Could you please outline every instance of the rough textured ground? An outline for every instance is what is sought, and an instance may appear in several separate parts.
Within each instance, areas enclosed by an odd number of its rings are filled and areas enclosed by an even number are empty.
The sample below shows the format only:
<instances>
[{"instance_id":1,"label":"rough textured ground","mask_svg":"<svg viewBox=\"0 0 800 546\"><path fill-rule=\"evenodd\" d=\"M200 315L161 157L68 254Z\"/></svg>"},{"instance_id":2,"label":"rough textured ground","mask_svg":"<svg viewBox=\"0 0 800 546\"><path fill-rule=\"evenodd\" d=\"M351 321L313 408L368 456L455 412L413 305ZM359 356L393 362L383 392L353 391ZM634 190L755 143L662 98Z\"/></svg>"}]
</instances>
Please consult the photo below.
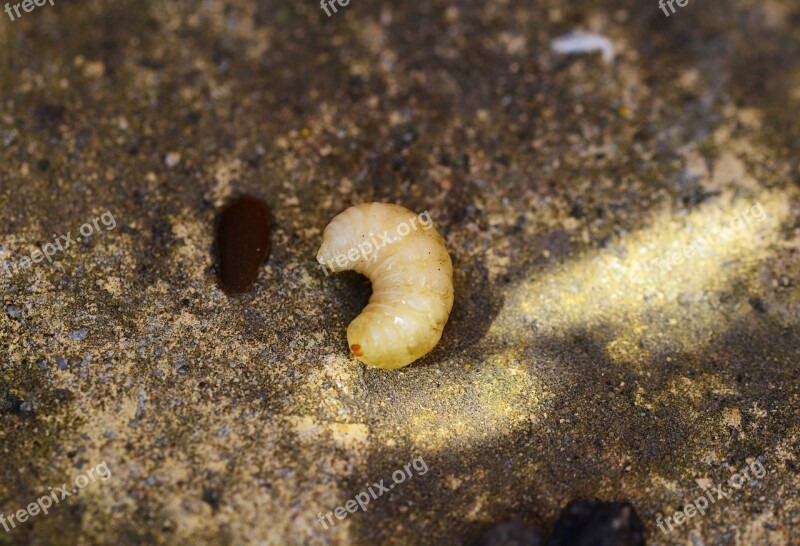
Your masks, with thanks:
<instances>
[{"instance_id":1,"label":"rough textured ground","mask_svg":"<svg viewBox=\"0 0 800 546\"><path fill-rule=\"evenodd\" d=\"M328 19L316 2L54 1L12 22L0 11L0 256L17 259L109 210L118 224L11 278L0 269L0 510L7 515L104 461L113 475L0 536L0 545L135 544L465 544L491 523L514 515L549 531L561 508L576 497L631 501L646 524L650 544L800 545L800 237L800 6L793 0L692 1L668 19L653 2L533 0L389 2L355 0ZM326 222L346 206L375 199L430 213L449 247L455 265L456 303L441 344L425 359L399 372L366 370L348 355L344 329L368 299L369 285L355 274L326 277L313 261ZM241 192L267 199L274 214L273 250L251 294L231 300L216 287L212 229L221 204ZM768 471L666 536L655 523L755 459ZM314 521L420 455L429 468L328 531ZM611 37L618 54L608 65L597 54L566 58L550 52L550 39L581 27ZM703 238L711 249L685 259L679 254ZM670 270L652 266L652 259L667 260Z\"/></svg>"}]
</instances>

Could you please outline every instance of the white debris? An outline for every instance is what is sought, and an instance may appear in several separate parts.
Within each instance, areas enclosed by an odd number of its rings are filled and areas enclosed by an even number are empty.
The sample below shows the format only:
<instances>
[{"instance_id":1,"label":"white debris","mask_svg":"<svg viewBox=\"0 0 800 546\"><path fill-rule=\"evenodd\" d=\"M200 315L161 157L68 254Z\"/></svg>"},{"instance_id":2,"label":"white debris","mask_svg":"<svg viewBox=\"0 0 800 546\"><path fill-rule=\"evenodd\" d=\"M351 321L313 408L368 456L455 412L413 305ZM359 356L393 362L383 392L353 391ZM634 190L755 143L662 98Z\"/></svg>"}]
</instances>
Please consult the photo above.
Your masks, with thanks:
<instances>
[{"instance_id":1,"label":"white debris","mask_svg":"<svg viewBox=\"0 0 800 546\"><path fill-rule=\"evenodd\" d=\"M615 55L614 46L610 39L605 36L598 34L586 32L572 32L555 38L551 42L551 47L554 52L567 55L576 54L592 53L598 51L602 52L602 57L606 63L613 61Z\"/></svg>"},{"instance_id":2,"label":"white debris","mask_svg":"<svg viewBox=\"0 0 800 546\"><path fill-rule=\"evenodd\" d=\"M169 152L165 158L165 162L167 166L171 168L177 166L180 162L181 158L181 154L176 152Z\"/></svg>"}]
</instances>

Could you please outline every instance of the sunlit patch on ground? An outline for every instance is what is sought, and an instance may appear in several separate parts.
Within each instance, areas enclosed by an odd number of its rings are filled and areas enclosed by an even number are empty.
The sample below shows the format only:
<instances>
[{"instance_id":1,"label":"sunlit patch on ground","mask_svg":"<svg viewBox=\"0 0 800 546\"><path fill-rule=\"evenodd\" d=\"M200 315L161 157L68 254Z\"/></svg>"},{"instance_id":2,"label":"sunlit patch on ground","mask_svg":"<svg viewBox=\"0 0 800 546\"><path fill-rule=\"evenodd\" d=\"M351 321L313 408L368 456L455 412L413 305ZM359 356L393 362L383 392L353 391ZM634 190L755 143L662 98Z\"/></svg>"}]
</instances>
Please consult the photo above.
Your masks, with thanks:
<instances>
[{"instance_id":1,"label":"sunlit patch on ground","mask_svg":"<svg viewBox=\"0 0 800 546\"><path fill-rule=\"evenodd\" d=\"M601 331L614 340L609 343L610 357L623 360L640 357L657 348L683 349L706 340L716 331L723 331L735 313L746 309L720 309L715 306L721 296L740 285L747 287L759 265L778 241L780 226L789 214L788 199L783 194L764 192L755 198L734 200L729 196L723 196L685 215L661 213L648 228L621 238L608 248L572 261L555 270L536 275L518 287L509 298L496 324L520 323L543 335L560 336L571 331Z\"/></svg>"},{"instance_id":2,"label":"sunlit patch on ground","mask_svg":"<svg viewBox=\"0 0 800 546\"><path fill-rule=\"evenodd\" d=\"M414 403L404 395L386 401L388 413L417 447L439 451L483 441L494 440L496 436L511 435L514 430L529 423L532 415L539 411L543 400L546 396L544 388L539 381L529 375L512 351L490 355L486 362L470 365L472 379L469 383L442 381L438 387L436 382L427 380L415 386Z\"/></svg>"}]
</instances>

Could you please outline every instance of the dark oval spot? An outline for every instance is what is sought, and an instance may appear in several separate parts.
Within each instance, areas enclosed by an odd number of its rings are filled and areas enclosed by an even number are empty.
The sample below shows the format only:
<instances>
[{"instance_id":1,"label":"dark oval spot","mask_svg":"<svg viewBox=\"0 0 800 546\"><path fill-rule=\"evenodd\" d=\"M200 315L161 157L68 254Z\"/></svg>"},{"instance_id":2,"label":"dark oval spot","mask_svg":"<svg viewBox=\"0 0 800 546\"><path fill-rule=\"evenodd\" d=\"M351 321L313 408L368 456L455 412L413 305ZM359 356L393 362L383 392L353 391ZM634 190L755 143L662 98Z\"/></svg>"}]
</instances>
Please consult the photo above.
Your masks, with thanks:
<instances>
[{"instance_id":1,"label":"dark oval spot","mask_svg":"<svg viewBox=\"0 0 800 546\"><path fill-rule=\"evenodd\" d=\"M269 250L269 209L264 201L250 196L242 196L227 205L222 211L217 233L217 242L220 264L220 288L229 295L237 295L243 293L255 282L259 268Z\"/></svg>"}]
</instances>

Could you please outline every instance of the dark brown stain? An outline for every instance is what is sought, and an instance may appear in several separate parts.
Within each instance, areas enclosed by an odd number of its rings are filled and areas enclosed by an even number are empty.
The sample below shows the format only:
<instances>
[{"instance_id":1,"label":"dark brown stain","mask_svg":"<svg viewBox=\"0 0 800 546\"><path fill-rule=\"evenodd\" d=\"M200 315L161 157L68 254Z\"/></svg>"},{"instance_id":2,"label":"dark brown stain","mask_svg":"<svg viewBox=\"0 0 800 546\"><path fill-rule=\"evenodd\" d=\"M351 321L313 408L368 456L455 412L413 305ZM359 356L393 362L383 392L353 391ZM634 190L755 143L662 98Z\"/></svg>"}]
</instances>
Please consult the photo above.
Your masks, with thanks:
<instances>
[{"instance_id":1,"label":"dark brown stain","mask_svg":"<svg viewBox=\"0 0 800 546\"><path fill-rule=\"evenodd\" d=\"M248 196L242 196L229 203L222 211L217 232L217 245L219 256L220 287L228 295L238 295L249 289L256 280L259 268L269 251L270 217L268 205L262 200Z\"/></svg>"}]
</instances>

